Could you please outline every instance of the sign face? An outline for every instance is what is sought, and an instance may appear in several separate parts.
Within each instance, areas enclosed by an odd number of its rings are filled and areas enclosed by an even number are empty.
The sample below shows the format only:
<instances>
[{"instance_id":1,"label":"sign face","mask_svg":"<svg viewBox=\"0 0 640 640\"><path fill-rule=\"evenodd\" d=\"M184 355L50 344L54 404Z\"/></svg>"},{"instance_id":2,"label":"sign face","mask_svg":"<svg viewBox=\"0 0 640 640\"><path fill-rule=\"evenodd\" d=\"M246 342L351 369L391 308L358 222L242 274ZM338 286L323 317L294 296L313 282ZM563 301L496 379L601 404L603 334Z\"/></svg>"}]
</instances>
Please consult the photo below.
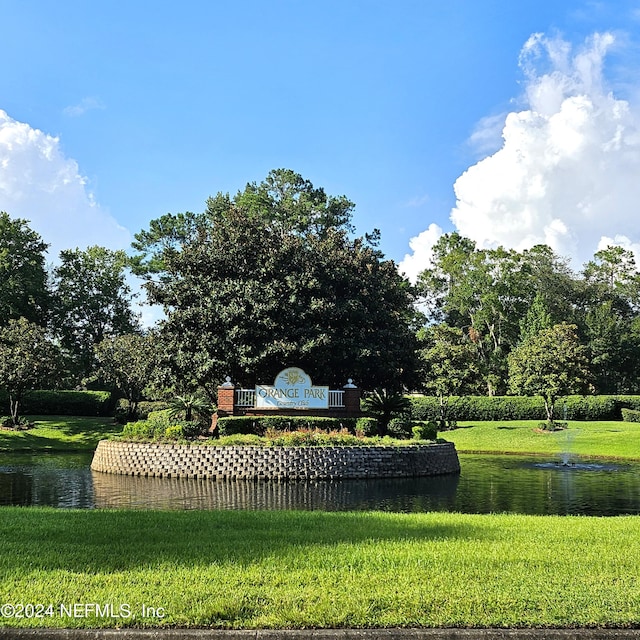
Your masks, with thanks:
<instances>
[{"instance_id":1,"label":"sign face","mask_svg":"<svg viewBox=\"0 0 640 640\"><path fill-rule=\"evenodd\" d=\"M310 378L302 369L291 367L280 372L277 376L273 386L267 385L255 385L256 407L260 408L325 409L329 407L329 386L313 386Z\"/></svg>"}]
</instances>

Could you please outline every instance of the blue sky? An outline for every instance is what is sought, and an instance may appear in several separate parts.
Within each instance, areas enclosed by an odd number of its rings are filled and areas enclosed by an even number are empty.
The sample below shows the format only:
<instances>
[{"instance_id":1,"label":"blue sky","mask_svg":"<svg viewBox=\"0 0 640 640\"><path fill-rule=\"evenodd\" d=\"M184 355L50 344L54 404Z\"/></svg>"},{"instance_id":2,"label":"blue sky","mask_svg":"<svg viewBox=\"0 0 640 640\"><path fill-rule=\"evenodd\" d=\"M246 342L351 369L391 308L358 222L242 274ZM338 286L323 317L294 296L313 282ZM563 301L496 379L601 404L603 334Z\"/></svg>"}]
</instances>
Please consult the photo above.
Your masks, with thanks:
<instances>
[{"instance_id":1,"label":"blue sky","mask_svg":"<svg viewBox=\"0 0 640 640\"><path fill-rule=\"evenodd\" d=\"M233 193L278 167L292 168L332 195L345 195L356 203L354 221L359 234L380 227L384 253L398 262L413 254L403 265L407 274L429 265L429 246L441 233L458 228L483 246L510 245L520 249L544 239L575 261L593 254L603 236L637 251L640 232L632 204L638 194L640 55L640 3L527 0L462 1L264 0L157 2L1 0L3 68L0 91L0 209L29 220L54 250L91 244L126 248L135 233L166 212L201 211L208 196L220 191Z\"/></svg>"}]
</instances>

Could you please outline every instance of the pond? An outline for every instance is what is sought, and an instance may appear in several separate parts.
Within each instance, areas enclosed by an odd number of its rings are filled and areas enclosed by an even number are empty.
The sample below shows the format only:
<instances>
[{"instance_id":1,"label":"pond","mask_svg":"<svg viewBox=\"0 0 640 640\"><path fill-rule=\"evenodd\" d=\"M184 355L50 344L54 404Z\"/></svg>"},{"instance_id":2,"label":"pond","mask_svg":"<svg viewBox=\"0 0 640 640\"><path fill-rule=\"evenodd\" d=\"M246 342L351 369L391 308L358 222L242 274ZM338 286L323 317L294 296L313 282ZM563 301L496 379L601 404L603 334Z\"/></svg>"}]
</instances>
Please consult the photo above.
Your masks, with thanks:
<instances>
[{"instance_id":1,"label":"pond","mask_svg":"<svg viewBox=\"0 0 640 640\"><path fill-rule=\"evenodd\" d=\"M321 510L378 510L403 512L450 511L469 513L508 513L611 516L626 514L640 514L640 462L589 461L566 466L555 460L516 456L460 455L462 474L426 478L300 482L261 482L142 478L99 473L90 471L91 455L61 454L0 454L0 505L43 505L65 508L186 509L298 509Z\"/></svg>"}]
</instances>

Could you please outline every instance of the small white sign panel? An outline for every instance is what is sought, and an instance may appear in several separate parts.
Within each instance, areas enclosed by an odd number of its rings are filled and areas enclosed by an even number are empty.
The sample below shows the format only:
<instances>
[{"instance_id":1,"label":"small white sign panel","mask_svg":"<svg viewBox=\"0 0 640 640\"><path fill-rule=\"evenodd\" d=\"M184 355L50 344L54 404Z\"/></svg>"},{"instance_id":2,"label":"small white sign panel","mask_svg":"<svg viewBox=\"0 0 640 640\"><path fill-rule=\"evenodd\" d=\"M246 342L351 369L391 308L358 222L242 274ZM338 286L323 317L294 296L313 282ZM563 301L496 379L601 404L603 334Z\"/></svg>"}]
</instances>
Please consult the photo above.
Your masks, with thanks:
<instances>
[{"instance_id":1,"label":"small white sign panel","mask_svg":"<svg viewBox=\"0 0 640 640\"><path fill-rule=\"evenodd\" d=\"M276 378L274 385L255 385L256 408L326 409L329 405L329 386L313 386L310 378L302 369L291 367L280 372Z\"/></svg>"}]
</instances>

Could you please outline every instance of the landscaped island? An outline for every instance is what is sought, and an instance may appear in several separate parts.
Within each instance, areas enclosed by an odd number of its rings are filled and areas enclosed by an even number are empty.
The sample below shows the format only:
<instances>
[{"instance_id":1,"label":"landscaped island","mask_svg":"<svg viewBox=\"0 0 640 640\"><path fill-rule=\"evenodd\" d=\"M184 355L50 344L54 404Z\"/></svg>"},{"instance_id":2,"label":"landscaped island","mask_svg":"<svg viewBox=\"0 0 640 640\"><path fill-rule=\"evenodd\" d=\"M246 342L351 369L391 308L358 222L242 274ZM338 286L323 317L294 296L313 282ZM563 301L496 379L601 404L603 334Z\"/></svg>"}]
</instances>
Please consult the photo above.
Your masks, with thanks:
<instances>
[{"instance_id":1,"label":"landscaped island","mask_svg":"<svg viewBox=\"0 0 640 640\"><path fill-rule=\"evenodd\" d=\"M340 446L290 447L225 446L128 442L105 440L99 443L91 465L94 471L140 476L259 480L282 479L323 479L416 477L460 472L460 466L454 445L447 443L386 446Z\"/></svg>"}]
</instances>

